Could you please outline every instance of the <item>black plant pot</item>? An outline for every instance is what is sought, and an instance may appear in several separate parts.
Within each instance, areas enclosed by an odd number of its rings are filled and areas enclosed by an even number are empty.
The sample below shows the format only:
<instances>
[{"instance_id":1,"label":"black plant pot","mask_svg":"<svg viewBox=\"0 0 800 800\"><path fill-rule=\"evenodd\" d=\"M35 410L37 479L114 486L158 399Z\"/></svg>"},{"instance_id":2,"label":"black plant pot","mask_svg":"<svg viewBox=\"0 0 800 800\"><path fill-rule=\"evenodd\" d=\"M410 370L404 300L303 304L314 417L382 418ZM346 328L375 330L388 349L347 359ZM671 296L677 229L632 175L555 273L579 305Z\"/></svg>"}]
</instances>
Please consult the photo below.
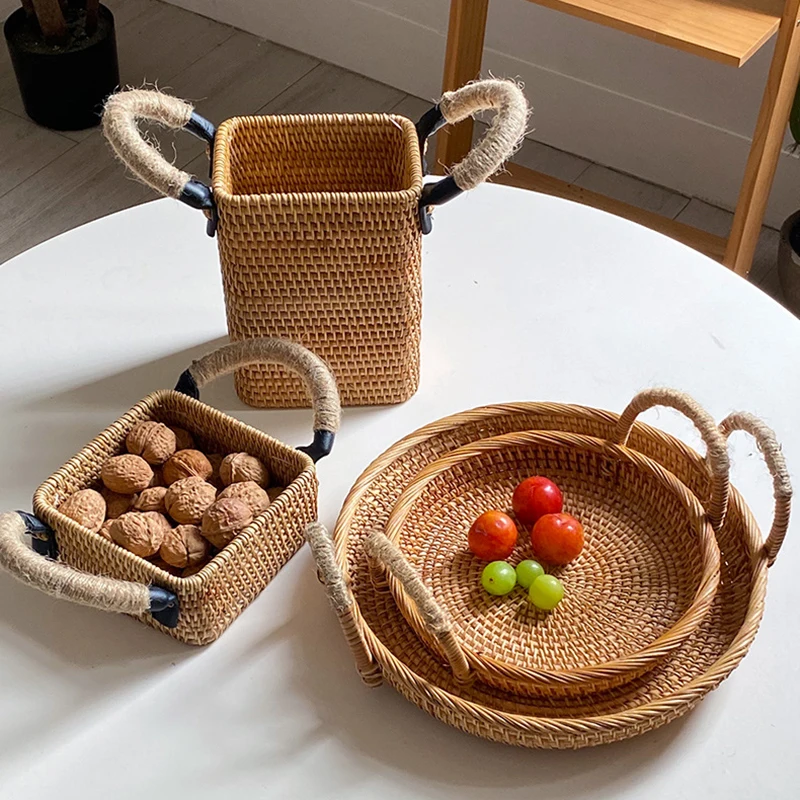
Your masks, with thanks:
<instances>
[{"instance_id":1,"label":"black plant pot","mask_svg":"<svg viewBox=\"0 0 800 800\"><path fill-rule=\"evenodd\" d=\"M783 291L785 305L794 313L800 316L800 210L789 217L784 223L781 229L778 256L778 270L781 287Z\"/></svg>"},{"instance_id":2,"label":"black plant pot","mask_svg":"<svg viewBox=\"0 0 800 800\"><path fill-rule=\"evenodd\" d=\"M26 112L36 123L58 130L76 130L91 127L99 123L103 102L119 85L119 76L113 14L104 6L100 6L99 20L96 34L91 37L73 37L71 42L63 47L48 46L43 41L35 24L29 21L23 9L19 9L10 15L4 25L5 36Z\"/></svg>"}]
</instances>

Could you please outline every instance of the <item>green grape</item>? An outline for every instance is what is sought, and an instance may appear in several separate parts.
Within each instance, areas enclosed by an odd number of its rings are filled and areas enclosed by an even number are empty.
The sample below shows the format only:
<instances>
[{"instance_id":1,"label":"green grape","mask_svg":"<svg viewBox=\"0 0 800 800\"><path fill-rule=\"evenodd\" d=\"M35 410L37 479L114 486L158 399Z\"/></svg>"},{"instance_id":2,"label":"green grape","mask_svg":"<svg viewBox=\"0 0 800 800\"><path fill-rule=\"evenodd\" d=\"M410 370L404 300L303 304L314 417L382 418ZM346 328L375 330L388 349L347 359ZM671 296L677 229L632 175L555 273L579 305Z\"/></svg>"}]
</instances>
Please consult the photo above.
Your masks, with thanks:
<instances>
[{"instance_id":1,"label":"green grape","mask_svg":"<svg viewBox=\"0 0 800 800\"><path fill-rule=\"evenodd\" d=\"M563 584L554 576L545 574L536 578L531 585L529 591L529 597L531 601L537 608L547 611L553 610L560 602L564 595L564 589Z\"/></svg>"},{"instance_id":2,"label":"green grape","mask_svg":"<svg viewBox=\"0 0 800 800\"><path fill-rule=\"evenodd\" d=\"M532 560L524 560L516 566L517 582L525 589L529 589L534 580L538 577L544 574L544 569L539 562Z\"/></svg>"},{"instance_id":3,"label":"green grape","mask_svg":"<svg viewBox=\"0 0 800 800\"><path fill-rule=\"evenodd\" d=\"M509 564L503 561L495 561L488 564L484 569L482 573L481 580L483 587L487 592L493 595L505 595L512 591L516 584L517 578L515 569Z\"/></svg>"}]
</instances>

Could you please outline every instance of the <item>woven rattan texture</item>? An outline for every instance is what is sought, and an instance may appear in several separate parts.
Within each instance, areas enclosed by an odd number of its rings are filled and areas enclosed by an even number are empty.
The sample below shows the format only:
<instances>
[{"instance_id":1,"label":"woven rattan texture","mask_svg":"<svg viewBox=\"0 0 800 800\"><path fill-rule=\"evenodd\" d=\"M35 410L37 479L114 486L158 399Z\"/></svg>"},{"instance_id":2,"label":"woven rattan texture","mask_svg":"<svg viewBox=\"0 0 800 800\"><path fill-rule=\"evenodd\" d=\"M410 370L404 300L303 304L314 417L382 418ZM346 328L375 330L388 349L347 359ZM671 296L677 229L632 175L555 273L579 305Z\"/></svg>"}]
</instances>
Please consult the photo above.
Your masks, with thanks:
<instances>
[{"instance_id":1,"label":"woven rattan texture","mask_svg":"<svg viewBox=\"0 0 800 800\"><path fill-rule=\"evenodd\" d=\"M343 405L400 403L414 394L418 385L421 312L421 234L416 210L423 181L419 148L413 123L404 118L385 115L315 115L232 118L218 128L214 152L213 189L219 213L218 238L229 331L233 341L270 335L302 343L326 361L335 373ZM257 366L236 371L236 388L242 401L257 407L307 407L309 399L301 381L278 366Z\"/></svg>"},{"instance_id":2,"label":"woven rattan texture","mask_svg":"<svg viewBox=\"0 0 800 800\"><path fill-rule=\"evenodd\" d=\"M435 462L407 487L399 499L385 528L451 618L456 636L481 680L523 694L586 694L610 688L637 677L694 632L711 605L718 580L719 559L715 536L696 497L670 474L640 454L589 437L533 432L488 439L455 451ZM511 497L516 484L533 474L544 474L555 480L565 494L567 510L583 522L587 542L579 558L566 566L547 570L562 579L568 591L556 613L537 612L521 590L504 597L491 597L481 587L480 577L484 564L466 549L466 531L481 512L495 507L512 514ZM407 619L423 638L425 628L412 602L396 581L390 582ZM536 557L523 527L520 542L510 562Z\"/></svg>"},{"instance_id":3,"label":"woven rattan texture","mask_svg":"<svg viewBox=\"0 0 800 800\"><path fill-rule=\"evenodd\" d=\"M314 466L309 457L251 427L185 395L172 391L159 391L148 396L99 435L38 488L34 496L33 511L55 531L61 560L82 571L166 587L177 594L180 605L179 625L173 629L164 628L147 613L138 619L188 644L204 645L218 638L303 545L305 525L317 518L317 484ZM57 511L57 506L68 495L81 488L97 487L101 466L107 458L123 451L126 434L139 421L151 419L183 427L191 432L199 446L207 452L249 452L262 460L286 490L199 573L188 578L176 577L81 526Z\"/></svg>"},{"instance_id":4,"label":"woven rattan texture","mask_svg":"<svg viewBox=\"0 0 800 800\"><path fill-rule=\"evenodd\" d=\"M401 491L421 469L446 453L470 442L515 431L538 430L570 431L608 439L613 435L617 414L580 407L551 404L515 404L476 410L438 421L405 438L371 464L355 484L341 512L335 533L338 559L348 575L357 606L358 629L388 683L416 705L446 723L471 734L499 742L529 747L571 749L623 740L659 727L688 712L738 665L754 639L763 611L767 572L760 531L741 496L732 488L728 517L718 537L721 554L721 579L713 606L694 636L652 671L626 685L586 699L545 698L532 699L477 683L468 689L458 684L442 661L431 654L404 619L391 593L375 589L361 543L372 530L383 527ZM710 477L703 459L680 440L637 422L628 445L668 468L702 500L709 498Z\"/></svg>"}]
</instances>

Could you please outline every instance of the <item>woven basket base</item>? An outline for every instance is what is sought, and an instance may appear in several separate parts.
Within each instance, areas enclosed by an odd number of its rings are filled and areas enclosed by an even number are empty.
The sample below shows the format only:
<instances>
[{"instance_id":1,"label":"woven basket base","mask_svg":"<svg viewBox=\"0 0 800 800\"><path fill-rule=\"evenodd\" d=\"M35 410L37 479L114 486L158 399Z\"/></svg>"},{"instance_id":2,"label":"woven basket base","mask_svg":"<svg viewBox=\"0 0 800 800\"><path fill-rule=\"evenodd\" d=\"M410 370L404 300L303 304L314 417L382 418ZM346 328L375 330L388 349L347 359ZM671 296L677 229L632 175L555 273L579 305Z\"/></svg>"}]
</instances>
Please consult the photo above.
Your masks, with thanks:
<instances>
[{"instance_id":1,"label":"woven basket base","mask_svg":"<svg viewBox=\"0 0 800 800\"><path fill-rule=\"evenodd\" d=\"M358 480L340 515L335 534L340 560L348 570L363 635L386 680L413 703L444 722L473 735L503 743L538 748L574 749L627 739L655 729L688 712L738 665L755 637L763 610L767 569L765 560L758 556L763 538L742 497L733 489L726 523L718 538L722 558L721 583L711 610L695 635L669 658L644 676L624 686L585 699L527 698L478 684L468 688L458 685L447 668L422 645L403 617L391 595L373 588L362 542L376 526L382 529L401 490L422 468L445 453L476 440L515 431L539 429L569 431L610 439L618 415L581 407L550 404L518 404L477 410L436 422L398 443L372 464ZM709 496L709 476L703 459L679 440L637 422L628 445L667 467L704 502Z\"/></svg>"},{"instance_id":2,"label":"woven basket base","mask_svg":"<svg viewBox=\"0 0 800 800\"><path fill-rule=\"evenodd\" d=\"M671 476L663 478L655 464L630 460L625 449L611 450L600 439L546 434L520 439L497 438L484 441L494 449L459 451L430 465L438 473L424 483L415 481L400 497L386 529L451 618L457 638L468 651L478 676L488 684L522 694L585 694L623 684L651 668L667 651L660 648L644 650L675 626L692 607L704 574L700 538L716 546L696 498ZM566 585L566 597L553 613L537 611L520 587L505 597L492 597L480 585L485 562L473 556L466 546L466 533L473 520L488 509L500 509L512 514L511 499L514 489L526 476L545 474L559 485L565 496L565 510L580 519L585 528L586 543L579 557L566 566L547 569ZM424 638L425 629L413 603L396 584L394 588L406 618ZM526 529L520 525L520 541L509 561L515 564L525 558L536 558ZM592 672L590 668L638 653L635 662Z\"/></svg>"}]
</instances>

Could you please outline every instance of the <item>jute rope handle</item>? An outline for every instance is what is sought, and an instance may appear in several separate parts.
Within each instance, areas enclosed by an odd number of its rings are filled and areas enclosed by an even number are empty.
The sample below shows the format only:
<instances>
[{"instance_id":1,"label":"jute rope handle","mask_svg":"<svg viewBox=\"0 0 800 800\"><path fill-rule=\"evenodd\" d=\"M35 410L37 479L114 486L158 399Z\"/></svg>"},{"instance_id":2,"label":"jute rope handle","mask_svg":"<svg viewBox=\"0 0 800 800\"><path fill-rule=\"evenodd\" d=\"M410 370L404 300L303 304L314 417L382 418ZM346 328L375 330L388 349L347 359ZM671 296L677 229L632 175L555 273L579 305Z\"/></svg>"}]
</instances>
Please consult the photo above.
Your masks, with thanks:
<instances>
[{"instance_id":1,"label":"jute rope handle","mask_svg":"<svg viewBox=\"0 0 800 800\"><path fill-rule=\"evenodd\" d=\"M334 376L323 360L303 346L285 339L264 337L228 344L192 362L184 375L189 374L198 390L220 376L226 375L242 367L263 363L277 363L291 370L302 377L311 398L314 417L314 430L335 433L339 430L341 413L340 401Z\"/></svg>"},{"instance_id":2,"label":"jute rope handle","mask_svg":"<svg viewBox=\"0 0 800 800\"><path fill-rule=\"evenodd\" d=\"M380 686L383 681L381 668L373 659L359 631L354 614L354 599L336 559L332 538L327 529L319 522L312 522L306 529L305 534L317 566L318 574L325 587L328 598L337 615L347 642L355 658L357 671L366 685L373 687Z\"/></svg>"},{"instance_id":3,"label":"jute rope handle","mask_svg":"<svg viewBox=\"0 0 800 800\"><path fill-rule=\"evenodd\" d=\"M768 566L772 566L782 545L788 528L791 510L792 488L791 480L781 447L773 430L759 418L747 412L734 412L724 419L719 427L722 436L726 439L735 431L743 431L749 433L755 440L773 479L773 491L775 503L774 514L771 530L764 543L764 552L768 560Z\"/></svg>"},{"instance_id":4,"label":"jute rope handle","mask_svg":"<svg viewBox=\"0 0 800 800\"><path fill-rule=\"evenodd\" d=\"M614 441L624 446L627 442L633 425L639 414L655 406L667 406L678 410L692 421L706 444L707 450L707 458L712 475L712 488L710 501L706 512L714 530L718 531L723 525L728 505L730 461L725 439L713 418L703 407L687 394L670 388L650 388L642 391L635 396L623 412L618 421L614 435Z\"/></svg>"},{"instance_id":5,"label":"jute rope handle","mask_svg":"<svg viewBox=\"0 0 800 800\"><path fill-rule=\"evenodd\" d=\"M170 129L181 129L187 126L194 110L191 105L179 99L158 91L134 89L118 92L110 96L106 102L102 119L103 133L119 159L142 181L163 195L178 199L192 176L167 161L155 145L145 140L138 126L139 120L149 120Z\"/></svg>"},{"instance_id":6,"label":"jute rope handle","mask_svg":"<svg viewBox=\"0 0 800 800\"><path fill-rule=\"evenodd\" d=\"M456 680L462 683L469 683L474 679L463 651L454 634L449 616L438 604L428 588L397 547L381 532L375 531L365 539L365 550L369 559L384 569L400 582L408 595L414 602L422 618L426 628L440 645Z\"/></svg>"},{"instance_id":7,"label":"jute rope handle","mask_svg":"<svg viewBox=\"0 0 800 800\"><path fill-rule=\"evenodd\" d=\"M20 581L58 599L66 599L76 603L105 611L136 615L151 611L151 596L149 587L145 585L82 572L62 563L48 559L33 551L25 541L26 526L20 515L14 512L0 513L0 566Z\"/></svg>"},{"instance_id":8,"label":"jute rope handle","mask_svg":"<svg viewBox=\"0 0 800 800\"><path fill-rule=\"evenodd\" d=\"M481 140L462 161L452 167L450 173L459 189L466 191L472 189L492 176L513 154L524 138L530 110L525 96L519 86L511 80L487 79L476 81L443 95L438 105L444 119L448 124L455 124L481 111L492 110L496 112L489 128Z\"/></svg>"}]
</instances>

